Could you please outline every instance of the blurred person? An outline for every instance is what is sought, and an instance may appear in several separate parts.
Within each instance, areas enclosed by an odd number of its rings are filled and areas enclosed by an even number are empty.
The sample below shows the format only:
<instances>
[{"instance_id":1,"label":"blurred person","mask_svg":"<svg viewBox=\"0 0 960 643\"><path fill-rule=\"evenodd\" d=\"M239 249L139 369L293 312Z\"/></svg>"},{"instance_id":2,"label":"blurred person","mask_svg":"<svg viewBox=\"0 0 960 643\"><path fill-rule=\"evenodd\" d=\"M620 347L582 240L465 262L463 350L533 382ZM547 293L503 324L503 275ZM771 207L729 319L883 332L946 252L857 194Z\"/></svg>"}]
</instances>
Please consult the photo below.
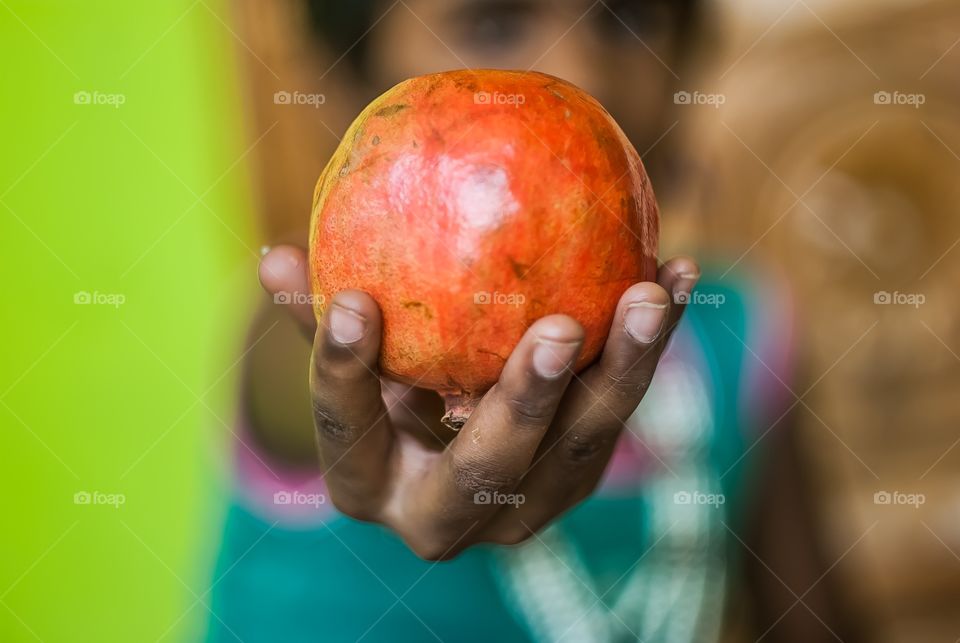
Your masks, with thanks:
<instances>
[{"instance_id":1,"label":"blurred person","mask_svg":"<svg viewBox=\"0 0 960 643\"><path fill-rule=\"evenodd\" d=\"M578 377L537 375L532 348L538 336L577 345L581 336L577 321L555 315L536 322L512 355L501 379L464 429L536 438L512 458L491 448L486 459L465 463L452 458L458 439L441 425L442 404L436 394L375 377L380 323L376 302L353 290L337 296L319 328L307 303L265 304L254 322L245 367L236 468L237 491L226 522L213 596L209 640L440 640L711 641L732 630L771 641L857 640L819 552L804 478L793 449L782 383L790 374L790 323L784 290L744 270L721 283L686 256L663 263L656 283L638 283L624 294L602 358ZM678 150L669 137L676 80L696 68L696 51L708 27L698 0L547 1L541 0L416 0L395 4L377 1L290 0L273 3L238 3L240 29L257 62L247 68L254 119L262 131L281 121L289 132L316 132L317 112L268 105L264 69L309 67L314 85L300 89L337 97L344 113L355 114L373 97L407 77L457 67L529 68L559 76L589 91L608 109L641 153L669 223L671 197L684 189ZM269 293L308 293L305 246L311 186L290 190L289 174L319 176L323 161L266 144L260 158L264 227L272 247L262 260L260 278ZM426 477L392 466L397 455L381 447L402 432L405 454L432 464ZM516 500L511 506L476 505L479 482ZM636 325L623 314L628 304L642 302L648 315ZM315 56L332 66L290 59ZM321 147L300 135L301 148ZM600 409L577 421L591 404Z\"/></svg>"}]
</instances>

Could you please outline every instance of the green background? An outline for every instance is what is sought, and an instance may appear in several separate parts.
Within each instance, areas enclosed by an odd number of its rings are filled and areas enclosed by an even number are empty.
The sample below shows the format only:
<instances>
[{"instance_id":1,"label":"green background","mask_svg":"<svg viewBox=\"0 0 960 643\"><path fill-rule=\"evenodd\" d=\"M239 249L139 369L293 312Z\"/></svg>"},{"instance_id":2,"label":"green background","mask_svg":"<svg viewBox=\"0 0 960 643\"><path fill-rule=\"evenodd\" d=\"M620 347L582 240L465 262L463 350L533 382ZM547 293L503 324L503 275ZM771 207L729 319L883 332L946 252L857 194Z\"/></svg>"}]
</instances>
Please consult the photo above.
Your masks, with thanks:
<instances>
[{"instance_id":1,"label":"green background","mask_svg":"<svg viewBox=\"0 0 960 643\"><path fill-rule=\"evenodd\" d=\"M206 608L228 470L226 454L245 322L255 295L256 252L251 227L247 149L251 141L237 105L236 37L230 32L226 2L167 0L163 2L0 0L3 153L0 157L0 253L4 257L3 340L0 344L0 424L5 515L0 562L0 641L97 641L196 640L210 616ZM123 506L74 503L78 491L125 495ZM74 94L80 92L123 95L123 105L76 104ZM122 305L74 303L82 292L123 296Z\"/></svg>"}]
</instances>

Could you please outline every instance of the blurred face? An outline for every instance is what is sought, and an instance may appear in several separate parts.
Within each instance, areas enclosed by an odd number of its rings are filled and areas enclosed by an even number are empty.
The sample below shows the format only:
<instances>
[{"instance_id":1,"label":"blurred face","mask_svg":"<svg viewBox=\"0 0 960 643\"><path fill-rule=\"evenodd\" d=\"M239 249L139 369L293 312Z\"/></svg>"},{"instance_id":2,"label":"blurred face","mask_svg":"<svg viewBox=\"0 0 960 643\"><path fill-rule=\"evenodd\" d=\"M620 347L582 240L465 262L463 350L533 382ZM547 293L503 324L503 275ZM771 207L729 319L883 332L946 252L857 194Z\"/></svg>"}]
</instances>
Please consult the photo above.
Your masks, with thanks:
<instances>
[{"instance_id":1,"label":"blurred face","mask_svg":"<svg viewBox=\"0 0 960 643\"><path fill-rule=\"evenodd\" d=\"M408 0L395 6L369 34L369 77L377 92L411 76L454 68L489 68L532 69L561 77L589 91L609 110L642 154L669 128L669 110L676 71L675 11L668 0L423 0ZM383 2L374 16L391 6Z\"/></svg>"}]
</instances>

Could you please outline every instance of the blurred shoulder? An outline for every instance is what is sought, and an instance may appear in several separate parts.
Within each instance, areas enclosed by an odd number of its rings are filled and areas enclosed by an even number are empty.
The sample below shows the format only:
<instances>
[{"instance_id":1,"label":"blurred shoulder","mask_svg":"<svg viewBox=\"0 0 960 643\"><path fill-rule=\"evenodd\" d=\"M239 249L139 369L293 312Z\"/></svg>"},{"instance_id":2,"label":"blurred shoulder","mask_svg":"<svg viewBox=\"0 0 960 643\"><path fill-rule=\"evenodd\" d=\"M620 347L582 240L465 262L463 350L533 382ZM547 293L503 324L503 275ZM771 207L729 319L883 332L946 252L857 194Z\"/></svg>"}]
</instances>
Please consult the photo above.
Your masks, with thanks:
<instances>
[{"instance_id":1,"label":"blurred shoulder","mask_svg":"<svg viewBox=\"0 0 960 643\"><path fill-rule=\"evenodd\" d=\"M742 262L731 268L731 264L715 258L704 264L703 276L693 293L688 298L683 322L685 340L697 342L721 397L734 402L732 412L741 426L767 424L785 411L793 397L792 386L795 352L793 298L786 276L770 265Z\"/></svg>"}]
</instances>

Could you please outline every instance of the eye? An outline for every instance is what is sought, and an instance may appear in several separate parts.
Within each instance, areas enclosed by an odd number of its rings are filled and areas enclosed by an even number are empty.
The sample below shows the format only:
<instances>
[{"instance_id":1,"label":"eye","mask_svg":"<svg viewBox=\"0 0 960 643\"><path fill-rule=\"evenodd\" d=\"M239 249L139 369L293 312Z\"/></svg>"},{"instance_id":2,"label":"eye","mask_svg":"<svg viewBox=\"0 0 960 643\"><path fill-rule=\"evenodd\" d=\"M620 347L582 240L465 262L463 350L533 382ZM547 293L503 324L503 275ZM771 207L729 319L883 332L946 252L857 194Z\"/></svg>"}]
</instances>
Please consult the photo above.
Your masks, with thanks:
<instances>
[{"instance_id":1,"label":"eye","mask_svg":"<svg viewBox=\"0 0 960 643\"><path fill-rule=\"evenodd\" d=\"M673 25L675 7L664 0L608 0L605 7L601 7L600 20L602 26L610 37L623 38L629 38L661 35L669 31Z\"/></svg>"},{"instance_id":2,"label":"eye","mask_svg":"<svg viewBox=\"0 0 960 643\"><path fill-rule=\"evenodd\" d=\"M481 53L492 52L502 53L512 48L519 48L532 37L536 26L536 8L532 2L520 0L490 0L468 2L453 11L452 21L459 43L464 47L469 48Z\"/></svg>"}]
</instances>

